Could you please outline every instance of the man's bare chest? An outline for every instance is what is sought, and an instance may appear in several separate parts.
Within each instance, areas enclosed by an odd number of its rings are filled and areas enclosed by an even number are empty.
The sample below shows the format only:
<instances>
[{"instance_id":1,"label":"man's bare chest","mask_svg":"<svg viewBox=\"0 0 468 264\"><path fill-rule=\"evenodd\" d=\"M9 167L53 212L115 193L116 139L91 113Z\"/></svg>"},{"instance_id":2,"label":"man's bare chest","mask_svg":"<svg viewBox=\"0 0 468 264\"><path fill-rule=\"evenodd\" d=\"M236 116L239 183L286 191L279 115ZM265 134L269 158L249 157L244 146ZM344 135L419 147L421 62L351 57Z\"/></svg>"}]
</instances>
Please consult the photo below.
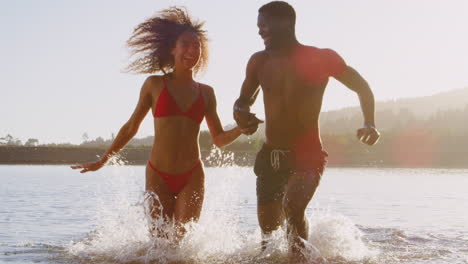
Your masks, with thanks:
<instances>
[{"instance_id":1,"label":"man's bare chest","mask_svg":"<svg viewBox=\"0 0 468 264\"><path fill-rule=\"evenodd\" d=\"M309 94L314 94L323 90L327 83L328 79L320 80L312 80L305 75L313 74L313 72L305 74L303 69L298 68L298 65L291 60L283 59L270 59L263 64L260 71L258 73L258 78L264 94L269 94L277 96L305 96Z\"/></svg>"},{"instance_id":2,"label":"man's bare chest","mask_svg":"<svg viewBox=\"0 0 468 264\"><path fill-rule=\"evenodd\" d=\"M293 66L288 60L280 59L270 59L261 66L263 66L259 72L258 78L261 86L264 92L268 92L282 90L287 89L296 85L298 80L297 80Z\"/></svg>"}]
</instances>

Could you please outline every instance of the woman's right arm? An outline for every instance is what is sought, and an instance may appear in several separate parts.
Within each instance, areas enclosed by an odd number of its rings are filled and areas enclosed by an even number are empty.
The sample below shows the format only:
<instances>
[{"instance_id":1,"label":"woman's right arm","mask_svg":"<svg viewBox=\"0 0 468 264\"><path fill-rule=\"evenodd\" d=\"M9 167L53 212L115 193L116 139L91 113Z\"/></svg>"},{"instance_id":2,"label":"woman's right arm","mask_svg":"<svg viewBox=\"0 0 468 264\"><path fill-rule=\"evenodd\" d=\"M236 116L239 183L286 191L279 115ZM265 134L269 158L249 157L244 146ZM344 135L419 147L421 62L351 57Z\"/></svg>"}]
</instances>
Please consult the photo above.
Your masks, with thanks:
<instances>
[{"instance_id":1,"label":"woman's right arm","mask_svg":"<svg viewBox=\"0 0 468 264\"><path fill-rule=\"evenodd\" d=\"M152 88L157 80L158 76L151 76L146 79L141 89L138 103L132 115L129 120L125 123L119 131L115 139L111 145L101 158L98 161L90 163L73 166L70 167L73 169L83 169L79 172L83 173L89 171L95 171L102 167L112 156L120 151L136 134L141 123L151 107L152 103Z\"/></svg>"}]
</instances>

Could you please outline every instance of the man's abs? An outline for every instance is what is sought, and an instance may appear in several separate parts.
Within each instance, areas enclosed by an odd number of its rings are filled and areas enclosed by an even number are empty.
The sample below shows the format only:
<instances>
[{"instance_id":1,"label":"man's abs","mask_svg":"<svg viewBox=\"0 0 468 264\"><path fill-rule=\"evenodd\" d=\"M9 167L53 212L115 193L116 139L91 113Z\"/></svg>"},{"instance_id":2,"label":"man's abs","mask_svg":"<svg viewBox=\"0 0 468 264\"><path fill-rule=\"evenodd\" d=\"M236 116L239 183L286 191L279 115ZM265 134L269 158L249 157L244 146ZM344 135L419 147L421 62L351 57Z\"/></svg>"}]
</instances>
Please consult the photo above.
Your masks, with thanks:
<instances>
[{"instance_id":1,"label":"man's abs","mask_svg":"<svg viewBox=\"0 0 468 264\"><path fill-rule=\"evenodd\" d=\"M297 144L305 143L305 139L309 144L320 145L320 140L318 123L322 100L324 87L320 87L308 85L296 85L298 86L272 87L269 90L263 89L263 96L265 109L266 137L267 143L276 146L285 147L289 148Z\"/></svg>"},{"instance_id":2,"label":"man's abs","mask_svg":"<svg viewBox=\"0 0 468 264\"><path fill-rule=\"evenodd\" d=\"M321 147L318 122L319 110L316 110L311 107L305 110L301 110L297 105L277 105L265 103L265 129L266 143L273 146L288 148L293 148L298 145L302 145L306 144L312 147ZM283 108L282 106L288 106Z\"/></svg>"}]
</instances>

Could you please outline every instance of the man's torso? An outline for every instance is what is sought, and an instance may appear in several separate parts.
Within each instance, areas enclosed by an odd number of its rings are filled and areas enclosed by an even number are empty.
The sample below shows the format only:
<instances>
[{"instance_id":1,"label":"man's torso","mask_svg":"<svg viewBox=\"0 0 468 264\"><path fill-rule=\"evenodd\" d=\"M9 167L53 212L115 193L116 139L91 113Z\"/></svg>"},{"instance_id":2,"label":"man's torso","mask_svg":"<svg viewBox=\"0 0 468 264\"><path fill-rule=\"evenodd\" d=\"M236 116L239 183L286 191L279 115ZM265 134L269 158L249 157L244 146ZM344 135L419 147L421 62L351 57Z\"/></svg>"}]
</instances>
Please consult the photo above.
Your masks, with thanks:
<instances>
[{"instance_id":1,"label":"man's torso","mask_svg":"<svg viewBox=\"0 0 468 264\"><path fill-rule=\"evenodd\" d=\"M301 45L294 51L287 55L277 55L272 52L264 51L258 54L260 62L257 71L259 82L262 88L265 108L266 128L266 135L267 143L274 146L293 148L297 146L304 146L321 148L318 123L324 91L330 75L329 64L321 49Z\"/></svg>"}]
</instances>

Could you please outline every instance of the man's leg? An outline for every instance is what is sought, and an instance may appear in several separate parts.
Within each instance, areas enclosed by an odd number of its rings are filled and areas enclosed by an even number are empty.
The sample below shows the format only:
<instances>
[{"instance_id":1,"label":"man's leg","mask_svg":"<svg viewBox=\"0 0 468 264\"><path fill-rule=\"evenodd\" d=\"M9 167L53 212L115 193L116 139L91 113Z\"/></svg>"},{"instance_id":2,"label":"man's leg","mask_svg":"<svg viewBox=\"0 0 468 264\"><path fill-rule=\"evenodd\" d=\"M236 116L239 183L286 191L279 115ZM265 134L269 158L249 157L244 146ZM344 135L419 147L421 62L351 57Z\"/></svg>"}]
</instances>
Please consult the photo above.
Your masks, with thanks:
<instances>
[{"instance_id":1,"label":"man's leg","mask_svg":"<svg viewBox=\"0 0 468 264\"><path fill-rule=\"evenodd\" d=\"M287 232L291 250L294 255L300 254L301 249L305 246L304 245L301 240L301 238L307 241L309 232L307 220L305 216L305 209L312 198L320 181L321 172L317 171L307 172L297 172L292 174L289 179L283 203L287 224Z\"/></svg>"},{"instance_id":2,"label":"man's leg","mask_svg":"<svg viewBox=\"0 0 468 264\"><path fill-rule=\"evenodd\" d=\"M284 218L283 204L281 199L266 204L262 204L258 203L257 208L257 212L259 224L261 228L262 234L262 249L265 250L268 238L271 233L279 228L284 222L285 216Z\"/></svg>"},{"instance_id":3,"label":"man's leg","mask_svg":"<svg viewBox=\"0 0 468 264\"><path fill-rule=\"evenodd\" d=\"M285 218L283 203L287 181L287 173L280 174L274 173L266 175L261 175L257 176L257 212L259 224L262 232L262 249L264 250L269 239L269 235L283 225Z\"/></svg>"},{"instance_id":4,"label":"man's leg","mask_svg":"<svg viewBox=\"0 0 468 264\"><path fill-rule=\"evenodd\" d=\"M271 159L271 150L265 144L257 155L255 164L254 171L257 176L256 184L257 200L257 214L262 233L262 249L264 250L270 234L281 226L285 221L283 206L283 200L285 192L285 188L288 181L287 178L289 175L289 169L283 168L280 170L276 170L272 168Z\"/></svg>"}]
</instances>

